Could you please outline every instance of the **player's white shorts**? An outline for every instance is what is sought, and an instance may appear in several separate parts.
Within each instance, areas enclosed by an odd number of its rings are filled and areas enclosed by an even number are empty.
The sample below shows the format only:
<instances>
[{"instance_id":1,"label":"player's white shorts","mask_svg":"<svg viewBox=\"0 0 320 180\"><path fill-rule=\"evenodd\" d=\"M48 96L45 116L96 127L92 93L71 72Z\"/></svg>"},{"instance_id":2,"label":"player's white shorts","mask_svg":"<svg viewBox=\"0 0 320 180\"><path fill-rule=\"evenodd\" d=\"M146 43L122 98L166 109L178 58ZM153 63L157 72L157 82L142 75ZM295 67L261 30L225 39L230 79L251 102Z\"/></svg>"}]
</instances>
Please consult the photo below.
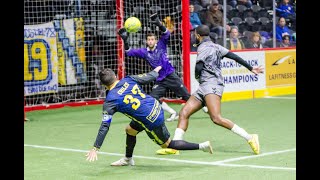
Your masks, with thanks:
<instances>
[{"instance_id":1,"label":"player's white shorts","mask_svg":"<svg viewBox=\"0 0 320 180\"><path fill-rule=\"evenodd\" d=\"M203 103L205 102L204 99L204 97L208 94L215 94L221 97L222 99L223 89L224 91L224 86L223 84L219 84L212 82L205 82L201 84L200 84L198 89L197 90L197 91L192 94L194 96Z\"/></svg>"}]
</instances>

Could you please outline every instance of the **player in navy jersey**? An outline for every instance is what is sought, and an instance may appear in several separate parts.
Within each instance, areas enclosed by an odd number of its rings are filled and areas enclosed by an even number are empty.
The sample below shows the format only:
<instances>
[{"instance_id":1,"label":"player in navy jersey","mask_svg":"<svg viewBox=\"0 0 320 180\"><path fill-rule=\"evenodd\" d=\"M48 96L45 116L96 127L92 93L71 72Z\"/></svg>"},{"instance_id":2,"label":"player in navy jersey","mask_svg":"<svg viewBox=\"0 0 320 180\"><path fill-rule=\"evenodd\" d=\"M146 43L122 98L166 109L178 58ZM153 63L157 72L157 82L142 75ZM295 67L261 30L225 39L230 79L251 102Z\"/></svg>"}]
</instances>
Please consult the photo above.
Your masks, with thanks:
<instances>
[{"instance_id":1,"label":"player in navy jersey","mask_svg":"<svg viewBox=\"0 0 320 180\"><path fill-rule=\"evenodd\" d=\"M170 134L165 126L164 117L164 113L158 100L145 93L140 86L142 84L146 84L156 79L159 75L160 65L152 71L146 74L134 75L128 76L118 81L115 74L111 69L104 69L99 74L101 83L106 86L107 90L105 101L103 105L102 122L92 150L87 153L87 160L92 161L97 160L97 155L100 148L110 127L113 115L117 112L120 112L127 116L131 120L130 124L126 127L127 138L126 139L126 156L117 161L112 163L113 166L120 166L135 165L132 156L136 141L136 135L140 132L145 130L147 134L152 140L163 148L169 148L177 150L201 150L212 154L212 148L210 142L208 141L198 144L194 143L190 143L183 140L174 141L170 139Z\"/></svg>"},{"instance_id":2,"label":"player in navy jersey","mask_svg":"<svg viewBox=\"0 0 320 180\"><path fill-rule=\"evenodd\" d=\"M170 32L161 22L158 17L157 13L150 15L152 23L159 27L162 34L158 42L156 36L156 35L152 33L147 34L147 47L145 48L133 49L129 47L128 40L128 34L124 28L119 30L119 34L124 42L125 50L127 56L138 57L146 60L153 69L158 66L162 66L162 68L159 72L159 75L151 91L150 95L158 100L165 95L167 89L171 89L176 95L186 101L189 99L190 95L179 76L175 73L175 69L170 62L167 53L167 46L170 36ZM171 114L167 121L172 121L178 118L178 114L164 102L162 102L163 109L167 111ZM203 111L207 112L207 108L204 106Z\"/></svg>"}]
</instances>

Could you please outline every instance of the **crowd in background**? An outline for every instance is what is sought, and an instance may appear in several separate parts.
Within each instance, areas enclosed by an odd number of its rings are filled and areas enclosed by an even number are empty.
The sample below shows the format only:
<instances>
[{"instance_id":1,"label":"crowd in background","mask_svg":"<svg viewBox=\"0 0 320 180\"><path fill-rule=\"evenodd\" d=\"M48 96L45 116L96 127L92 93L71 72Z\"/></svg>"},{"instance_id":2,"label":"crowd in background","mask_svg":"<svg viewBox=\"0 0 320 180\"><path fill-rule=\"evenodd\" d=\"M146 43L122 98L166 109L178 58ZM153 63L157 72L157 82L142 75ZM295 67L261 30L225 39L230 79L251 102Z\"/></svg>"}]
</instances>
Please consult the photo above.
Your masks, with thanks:
<instances>
[{"instance_id":1,"label":"crowd in background","mask_svg":"<svg viewBox=\"0 0 320 180\"><path fill-rule=\"evenodd\" d=\"M226 48L233 50L237 50L255 48L261 49L262 48L273 48L273 6L272 1L264 0L227 0L226 11L226 19L224 19L223 13L224 11L223 0L190 0L189 8L190 12L191 41L191 51L196 51L196 48L192 46L195 40L194 33L194 29L198 26L204 24L209 26L211 39L216 43L223 45L223 40L224 30L226 30ZM291 47L296 45L296 14L295 12L296 4L295 0L276 0L275 8L276 16L276 24L275 31L276 47Z\"/></svg>"}]
</instances>

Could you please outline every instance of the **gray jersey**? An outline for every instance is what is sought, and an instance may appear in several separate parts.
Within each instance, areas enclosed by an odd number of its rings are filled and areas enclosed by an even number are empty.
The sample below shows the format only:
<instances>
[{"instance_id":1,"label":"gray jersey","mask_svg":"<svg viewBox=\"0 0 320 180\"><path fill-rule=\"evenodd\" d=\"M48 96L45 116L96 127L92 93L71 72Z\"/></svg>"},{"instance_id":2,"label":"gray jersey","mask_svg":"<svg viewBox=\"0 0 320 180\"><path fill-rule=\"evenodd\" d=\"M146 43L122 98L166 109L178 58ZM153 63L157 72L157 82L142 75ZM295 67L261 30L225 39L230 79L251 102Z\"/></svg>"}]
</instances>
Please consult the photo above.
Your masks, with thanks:
<instances>
[{"instance_id":1,"label":"gray jersey","mask_svg":"<svg viewBox=\"0 0 320 180\"><path fill-rule=\"evenodd\" d=\"M204 64L203 68L200 75L200 81L199 79L200 84L207 82L212 82L216 84L223 85L223 80L221 68L221 61L224 55L225 56L229 51L229 50L218 44L213 43L210 39L209 37L203 40L199 46L197 50L197 58L196 62L198 62L202 61Z\"/></svg>"}]
</instances>

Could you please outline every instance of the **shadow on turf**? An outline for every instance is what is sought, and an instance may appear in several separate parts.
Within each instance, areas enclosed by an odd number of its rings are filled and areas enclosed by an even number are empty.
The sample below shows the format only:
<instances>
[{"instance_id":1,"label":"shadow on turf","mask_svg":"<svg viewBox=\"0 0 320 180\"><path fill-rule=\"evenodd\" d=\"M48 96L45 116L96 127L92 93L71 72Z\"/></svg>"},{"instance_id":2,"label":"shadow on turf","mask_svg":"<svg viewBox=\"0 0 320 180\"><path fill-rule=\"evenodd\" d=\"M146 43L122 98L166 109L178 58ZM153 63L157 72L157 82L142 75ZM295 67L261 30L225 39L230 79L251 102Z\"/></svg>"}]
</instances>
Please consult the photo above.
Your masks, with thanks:
<instances>
[{"instance_id":1,"label":"shadow on turf","mask_svg":"<svg viewBox=\"0 0 320 180\"><path fill-rule=\"evenodd\" d=\"M216 152L231 153L244 154L248 155L252 155L252 152L249 146L247 148L243 148L243 145L226 145L228 146L224 145L213 145L213 153ZM213 144L215 144L214 141Z\"/></svg>"},{"instance_id":2,"label":"shadow on turf","mask_svg":"<svg viewBox=\"0 0 320 180\"><path fill-rule=\"evenodd\" d=\"M123 178L124 174L128 174L127 176L131 178L138 176L142 176L141 177L145 176L150 173L150 174L155 173L160 174L162 173L177 172L177 170L182 171L180 172L186 171L190 171L193 165L189 164L190 165L185 165L182 163L180 164L176 163L173 165L169 165L166 163L162 165L154 165L160 163L156 161L155 164L145 163L141 162L141 164L137 162L135 166L113 166L107 165L109 166L105 166L101 169L92 171L84 172L82 172L82 175L89 178L98 178L105 177L105 179L109 179L111 176L113 180L114 179ZM130 170L134 170L134 174L130 174Z\"/></svg>"},{"instance_id":3,"label":"shadow on turf","mask_svg":"<svg viewBox=\"0 0 320 180\"><path fill-rule=\"evenodd\" d=\"M160 172L177 171L177 168L179 168L179 170L188 169L190 169L190 165L184 165L181 163L182 164L169 165L165 164L163 165L159 165L143 164L136 164L135 166L125 167L120 167L110 166L113 168L134 168L135 171L148 172Z\"/></svg>"}]
</instances>

